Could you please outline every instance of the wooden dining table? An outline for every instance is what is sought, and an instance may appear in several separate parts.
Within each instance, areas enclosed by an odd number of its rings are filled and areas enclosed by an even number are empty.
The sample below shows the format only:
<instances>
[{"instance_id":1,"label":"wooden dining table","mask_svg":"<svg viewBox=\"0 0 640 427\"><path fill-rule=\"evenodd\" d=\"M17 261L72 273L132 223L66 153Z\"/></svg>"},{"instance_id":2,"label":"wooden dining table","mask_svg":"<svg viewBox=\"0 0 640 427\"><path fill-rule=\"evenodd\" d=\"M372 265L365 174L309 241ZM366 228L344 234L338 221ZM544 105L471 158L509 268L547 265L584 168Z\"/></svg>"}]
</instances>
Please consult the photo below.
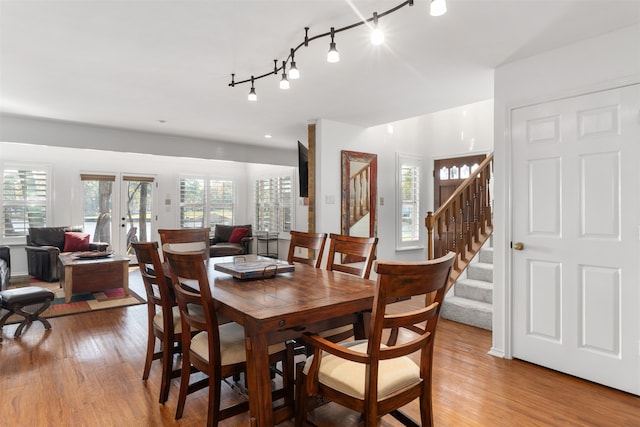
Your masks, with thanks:
<instances>
[{"instance_id":1,"label":"wooden dining table","mask_svg":"<svg viewBox=\"0 0 640 427\"><path fill-rule=\"evenodd\" d=\"M356 338L363 338L365 334L364 313L371 311L375 290L375 282L346 274L319 269L303 264L296 264L293 272L281 273L269 278L241 280L214 269L217 262L233 262L233 257L210 258L207 265L212 297L219 314L244 326L246 341L247 379L251 426L272 426L293 416L293 408L281 407L274 410L271 399L271 381L268 349L269 345L299 337L304 331L317 332L354 322Z\"/></svg>"}]
</instances>

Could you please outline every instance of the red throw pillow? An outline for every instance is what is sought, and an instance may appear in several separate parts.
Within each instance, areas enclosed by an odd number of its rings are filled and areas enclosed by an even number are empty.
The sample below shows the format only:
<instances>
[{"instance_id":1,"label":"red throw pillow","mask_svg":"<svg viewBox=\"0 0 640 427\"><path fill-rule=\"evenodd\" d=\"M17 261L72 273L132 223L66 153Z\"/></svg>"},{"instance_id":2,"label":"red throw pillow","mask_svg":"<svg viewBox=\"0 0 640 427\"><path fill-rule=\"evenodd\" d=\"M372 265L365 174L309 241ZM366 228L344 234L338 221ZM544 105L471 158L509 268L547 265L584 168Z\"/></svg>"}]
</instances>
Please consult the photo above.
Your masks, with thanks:
<instances>
[{"instance_id":1,"label":"red throw pillow","mask_svg":"<svg viewBox=\"0 0 640 427\"><path fill-rule=\"evenodd\" d=\"M249 230L248 228L240 227L236 227L232 232L229 239L229 243L240 243L242 239L248 235Z\"/></svg>"},{"instance_id":2,"label":"red throw pillow","mask_svg":"<svg viewBox=\"0 0 640 427\"><path fill-rule=\"evenodd\" d=\"M65 242L63 252L70 252L85 251L89 250L89 244L90 234L81 232L65 232Z\"/></svg>"}]
</instances>

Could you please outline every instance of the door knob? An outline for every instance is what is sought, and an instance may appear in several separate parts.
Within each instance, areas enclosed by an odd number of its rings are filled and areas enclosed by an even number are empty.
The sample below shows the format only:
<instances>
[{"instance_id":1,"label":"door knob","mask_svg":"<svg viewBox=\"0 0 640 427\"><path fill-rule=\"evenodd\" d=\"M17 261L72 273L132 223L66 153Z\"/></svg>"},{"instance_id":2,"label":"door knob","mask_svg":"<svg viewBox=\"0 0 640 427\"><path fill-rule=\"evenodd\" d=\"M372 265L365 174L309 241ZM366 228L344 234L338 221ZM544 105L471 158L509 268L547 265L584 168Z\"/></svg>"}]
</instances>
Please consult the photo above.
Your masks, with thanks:
<instances>
[{"instance_id":1,"label":"door knob","mask_svg":"<svg viewBox=\"0 0 640 427\"><path fill-rule=\"evenodd\" d=\"M523 250L524 246L525 245L521 242L516 242L512 244L512 248L515 250Z\"/></svg>"}]
</instances>

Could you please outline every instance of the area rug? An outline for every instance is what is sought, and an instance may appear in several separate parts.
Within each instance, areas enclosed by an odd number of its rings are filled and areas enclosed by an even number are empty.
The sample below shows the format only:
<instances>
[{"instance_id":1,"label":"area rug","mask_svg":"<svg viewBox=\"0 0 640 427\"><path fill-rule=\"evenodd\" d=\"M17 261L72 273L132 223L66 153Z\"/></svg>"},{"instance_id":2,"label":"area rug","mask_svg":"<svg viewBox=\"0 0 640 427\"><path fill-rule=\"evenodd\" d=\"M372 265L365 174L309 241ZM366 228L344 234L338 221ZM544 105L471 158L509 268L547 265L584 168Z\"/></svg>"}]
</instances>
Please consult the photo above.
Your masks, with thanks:
<instances>
[{"instance_id":1,"label":"area rug","mask_svg":"<svg viewBox=\"0 0 640 427\"><path fill-rule=\"evenodd\" d=\"M42 317L50 318L87 312L141 304L147 302L131 289L129 289L130 295L126 296L123 289L119 288L97 292L93 292L74 294L69 303L65 303L64 291L58 282L44 282L33 278L20 283L12 284L9 288L29 286L38 286L54 291L55 297L51 305L42 315ZM16 315L9 318L7 324L14 323L22 320L22 317Z\"/></svg>"}]
</instances>

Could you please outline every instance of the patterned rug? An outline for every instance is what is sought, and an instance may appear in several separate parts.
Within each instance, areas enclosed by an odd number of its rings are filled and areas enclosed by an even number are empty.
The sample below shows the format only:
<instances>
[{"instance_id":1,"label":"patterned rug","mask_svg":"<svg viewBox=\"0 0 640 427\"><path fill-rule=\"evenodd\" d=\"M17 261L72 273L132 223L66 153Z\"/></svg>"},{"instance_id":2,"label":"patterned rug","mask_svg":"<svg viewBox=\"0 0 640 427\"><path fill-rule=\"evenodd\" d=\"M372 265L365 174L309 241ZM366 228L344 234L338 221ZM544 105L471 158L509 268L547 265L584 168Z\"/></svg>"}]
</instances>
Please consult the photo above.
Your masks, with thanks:
<instances>
[{"instance_id":1,"label":"patterned rug","mask_svg":"<svg viewBox=\"0 0 640 427\"><path fill-rule=\"evenodd\" d=\"M147 302L131 289L129 289L130 295L126 296L123 289L119 288L97 292L93 292L74 294L69 303L65 303L64 292L59 283L55 282L50 283L31 278L30 282L28 279L21 283L16 283L9 286L10 289L19 287L30 286L39 286L50 290L55 293L55 297L50 308L45 311L42 316L48 318L56 317L113 308L142 304ZM14 323L22 320L22 317L17 316L13 316L8 319L7 324Z\"/></svg>"}]
</instances>

